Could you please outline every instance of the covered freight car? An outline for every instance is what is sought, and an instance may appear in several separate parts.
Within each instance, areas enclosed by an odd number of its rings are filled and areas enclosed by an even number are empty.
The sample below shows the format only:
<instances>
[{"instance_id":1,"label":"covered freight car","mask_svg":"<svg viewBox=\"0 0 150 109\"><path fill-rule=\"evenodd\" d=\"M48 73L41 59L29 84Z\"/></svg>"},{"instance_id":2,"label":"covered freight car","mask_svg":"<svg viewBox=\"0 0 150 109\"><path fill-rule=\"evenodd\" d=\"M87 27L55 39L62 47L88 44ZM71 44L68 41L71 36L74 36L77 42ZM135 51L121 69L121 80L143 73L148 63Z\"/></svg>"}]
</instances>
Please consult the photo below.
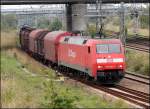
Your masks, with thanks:
<instances>
[{"instance_id":1,"label":"covered freight car","mask_svg":"<svg viewBox=\"0 0 150 109\"><path fill-rule=\"evenodd\" d=\"M23 26L20 30L19 36L20 38L19 37L20 41L20 44L22 49L26 51L30 50L29 49L29 34L35 29L27 26Z\"/></svg>"},{"instance_id":2,"label":"covered freight car","mask_svg":"<svg viewBox=\"0 0 150 109\"><path fill-rule=\"evenodd\" d=\"M44 38L44 54L45 52L44 56L45 54L45 59L54 63L57 63L58 57L57 51L58 53L58 47L60 38L64 37L69 35L69 37L72 33L64 31L55 31L48 33Z\"/></svg>"},{"instance_id":3,"label":"covered freight car","mask_svg":"<svg viewBox=\"0 0 150 109\"><path fill-rule=\"evenodd\" d=\"M49 30L41 29L36 29L32 31L29 36L29 49L32 54L37 54L37 39L43 32L47 32Z\"/></svg>"},{"instance_id":4,"label":"covered freight car","mask_svg":"<svg viewBox=\"0 0 150 109\"><path fill-rule=\"evenodd\" d=\"M51 31L44 31L39 35L40 36L36 38L36 43L37 41L36 45L37 43L37 53L39 56L39 58L43 59L44 57L44 38L46 35L47 34Z\"/></svg>"}]
</instances>

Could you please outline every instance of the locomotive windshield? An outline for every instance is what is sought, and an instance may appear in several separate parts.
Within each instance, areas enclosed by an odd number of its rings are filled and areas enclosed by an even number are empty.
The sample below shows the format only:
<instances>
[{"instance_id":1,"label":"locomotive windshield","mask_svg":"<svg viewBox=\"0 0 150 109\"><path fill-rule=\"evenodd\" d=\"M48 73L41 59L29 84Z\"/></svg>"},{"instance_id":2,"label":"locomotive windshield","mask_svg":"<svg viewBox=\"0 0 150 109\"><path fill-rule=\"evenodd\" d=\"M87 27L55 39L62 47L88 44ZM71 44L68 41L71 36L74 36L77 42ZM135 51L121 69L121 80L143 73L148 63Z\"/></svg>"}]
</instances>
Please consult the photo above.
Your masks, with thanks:
<instances>
[{"instance_id":1,"label":"locomotive windshield","mask_svg":"<svg viewBox=\"0 0 150 109\"><path fill-rule=\"evenodd\" d=\"M99 53L120 53L121 51L121 49L120 44L100 44L96 45L96 52Z\"/></svg>"}]
</instances>

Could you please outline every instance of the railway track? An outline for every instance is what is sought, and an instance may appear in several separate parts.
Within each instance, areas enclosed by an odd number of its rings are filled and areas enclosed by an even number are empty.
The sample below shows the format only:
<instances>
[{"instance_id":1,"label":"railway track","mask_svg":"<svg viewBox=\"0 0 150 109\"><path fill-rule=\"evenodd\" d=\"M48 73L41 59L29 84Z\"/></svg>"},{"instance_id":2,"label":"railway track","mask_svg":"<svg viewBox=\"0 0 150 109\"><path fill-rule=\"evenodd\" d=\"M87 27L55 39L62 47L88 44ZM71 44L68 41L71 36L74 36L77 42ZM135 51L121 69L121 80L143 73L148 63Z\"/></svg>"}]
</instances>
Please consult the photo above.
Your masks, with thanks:
<instances>
[{"instance_id":1,"label":"railway track","mask_svg":"<svg viewBox=\"0 0 150 109\"><path fill-rule=\"evenodd\" d=\"M140 41L142 40L138 41L140 40L135 40L127 39L128 44L129 43L132 43L144 46L149 47L149 42L147 41Z\"/></svg>"},{"instance_id":2,"label":"railway track","mask_svg":"<svg viewBox=\"0 0 150 109\"><path fill-rule=\"evenodd\" d=\"M150 94L149 94L142 92L136 90L130 89L129 88L118 85L109 87L101 85L95 82L91 81L89 81L81 76L79 77L74 76L72 73L67 70L63 71L59 71L59 74L60 72L63 76L68 77L78 82L80 82L86 85L102 91L110 94L123 99L135 104L136 104L146 109L149 109L150 105L149 104ZM66 73L67 72L69 73Z\"/></svg>"},{"instance_id":3,"label":"railway track","mask_svg":"<svg viewBox=\"0 0 150 109\"><path fill-rule=\"evenodd\" d=\"M150 105L149 106L149 101L150 95L146 93L142 92L127 88L128 87L124 87L122 86L116 85L116 88L111 88L111 92L112 90L115 91L114 90L117 92L113 92L115 93L116 96L120 96L120 98L122 98L126 100L141 106L147 109L148 109ZM117 91L115 90L117 89Z\"/></svg>"},{"instance_id":4,"label":"railway track","mask_svg":"<svg viewBox=\"0 0 150 109\"><path fill-rule=\"evenodd\" d=\"M146 52L149 52L150 50L149 48L150 42L148 38L144 38L139 36L133 36L130 38L126 39L127 43L127 45L126 43L127 48L133 49Z\"/></svg>"},{"instance_id":5,"label":"railway track","mask_svg":"<svg viewBox=\"0 0 150 109\"><path fill-rule=\"evenodd\" d=\"M142 47L142 46L136 44L136 45L131 44L127 43L126 46L127 48L136 50L146 52L148 52L149 54L150 50L150 49L146 47Z\"/></svg>"},{"instance_id":6,"label":"railway track","mask_svg":"<svg viewBox=\"0 0 150 109\"><path fill-rule=\"evenodd\" d=\"M130 71L126 71L126 74L131 75L142 78L148 80L150 80L150 77L137 74L131 73L128 72Z\"/></svg>"},{"instance_id":7,"label":"railway track","mask_svg":"<svg viewBox=\"0 0 150 109\"><path fill-rule=\"evenodd\" d=\"M140 51L147 52L149 53L150 51L150 47L149 49L150 43L150 42L149 38L145 38L141 36L130 36L130 38L127 38L126 41L127 42L126 45L127 48L136 50ZM110 39L111 38L115 38L116 37L112 35L108 35Z\"/></svg>"},{"instance_id":8,"label":"railway track","mask_svg":"<svg viewBox=\"0 0 150 109\"><path fill-rule=\"evenodd\" d=\"M149 82L150 78L149 77L143 76L140 75L127 72L126 73L125 78L131 80L138 82L143 84L150 85L150 80Z\"/></svg>"},{"instance_id":9,"label":"railway track","mask_svg":"<svg viewBox=\"0 0 150 109\"><path fill-rule=\"evenodd\" d=\"M104 86L94 82L88 81L82 78L76 77L76 78L73 76L67 75L63 73L61 73L65 76L69 76L70 78L82 83L89 86L105 92L113 95L128 101L138 105L145 108L145 109L149 109L149 105L150 107L149 102L150 94L149 94L135 90L131 89L118 85L112 87L112 86L110 87Z\"/></svg>"},{"instance_id":10,"label":"railway track","mask_svg":"<svg viewBox=\"0 0 150 109\"><path fill-rule=\"evenodd\" d=\"M149 109L149 101L150 95L146 93L141 92L131 89L121 86L118 85L113 87L107 87L91 82L83 80L72 78L74 79L81 82L82 83L97 89L113 95L128 101L138 105L145 108L145 109Z\"/></svg>"}]
</instances>

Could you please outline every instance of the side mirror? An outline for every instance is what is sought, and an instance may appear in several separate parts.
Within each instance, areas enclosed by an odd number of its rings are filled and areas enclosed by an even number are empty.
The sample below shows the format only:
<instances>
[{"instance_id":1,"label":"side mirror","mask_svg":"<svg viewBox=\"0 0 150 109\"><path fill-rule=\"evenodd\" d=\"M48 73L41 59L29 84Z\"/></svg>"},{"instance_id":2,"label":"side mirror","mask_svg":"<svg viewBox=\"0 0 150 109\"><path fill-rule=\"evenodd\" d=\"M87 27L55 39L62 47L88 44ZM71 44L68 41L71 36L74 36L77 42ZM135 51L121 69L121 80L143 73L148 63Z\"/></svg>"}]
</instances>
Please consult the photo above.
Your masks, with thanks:
<instances>
[{"instance_id":1,"label":"side mirror","mask_svg":"<svg viewBox=\"0 0 150 109\"><path fill-rule=\"evenodd\" d=\"M90 46L88 46L88 51L89 55L91 51L90 49Z\"/></svg>"}]
</instances>

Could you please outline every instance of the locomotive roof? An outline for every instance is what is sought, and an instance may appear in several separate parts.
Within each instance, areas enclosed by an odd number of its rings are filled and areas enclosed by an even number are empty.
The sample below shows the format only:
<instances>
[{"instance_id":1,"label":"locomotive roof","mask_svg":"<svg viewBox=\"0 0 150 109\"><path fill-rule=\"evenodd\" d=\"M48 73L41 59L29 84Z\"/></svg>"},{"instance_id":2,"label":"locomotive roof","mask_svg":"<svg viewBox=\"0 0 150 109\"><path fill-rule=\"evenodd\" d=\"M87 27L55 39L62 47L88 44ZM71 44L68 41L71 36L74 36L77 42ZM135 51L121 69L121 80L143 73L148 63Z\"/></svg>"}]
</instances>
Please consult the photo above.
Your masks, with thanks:
<instances>
[{"instance_id":1,"label":"locomotive roof","mask_svg":"<svg viewBox=\"0 0 150 109\"><path fill-rule=\"evenodd\" d=\"M109 43L113 42L116 43L120 43L120 40L118 39L93 39L89 38L86 36L80 36L82 37L78 36L68 36L64 37L64 38L61 42L70 44L74 44L81 45L85 44L98 43L102 42L103 43Z\"/></svg>"}]
</instances>

